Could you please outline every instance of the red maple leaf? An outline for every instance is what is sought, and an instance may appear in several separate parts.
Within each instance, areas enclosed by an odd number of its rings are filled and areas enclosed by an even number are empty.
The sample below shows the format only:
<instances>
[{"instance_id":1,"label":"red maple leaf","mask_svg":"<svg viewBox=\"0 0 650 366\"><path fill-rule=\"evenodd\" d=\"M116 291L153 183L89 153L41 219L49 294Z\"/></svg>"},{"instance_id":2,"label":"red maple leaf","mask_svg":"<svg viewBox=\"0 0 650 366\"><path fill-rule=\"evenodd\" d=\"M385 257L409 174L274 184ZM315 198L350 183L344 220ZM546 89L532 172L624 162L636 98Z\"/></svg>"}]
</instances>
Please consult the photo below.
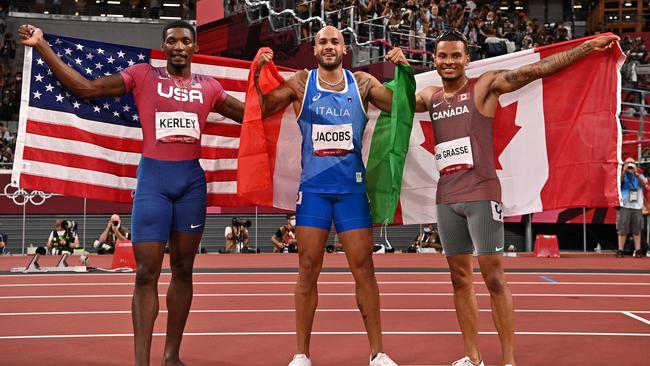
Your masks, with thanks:
<instances>
[{"instance_id":1,"label":"red maple leaf","mask_svg":"<svg viewBox=\"0 0 650 366\"><path fill-rule=\"evenodd\" d=\"M493 147L495 166L496 170L504 170L498 159L501 155L506 147L522 127L515 125L515 120L518 102L513 102L508 107L498 108L495 114L493 141Z\"/></svg>"}]
</instances>

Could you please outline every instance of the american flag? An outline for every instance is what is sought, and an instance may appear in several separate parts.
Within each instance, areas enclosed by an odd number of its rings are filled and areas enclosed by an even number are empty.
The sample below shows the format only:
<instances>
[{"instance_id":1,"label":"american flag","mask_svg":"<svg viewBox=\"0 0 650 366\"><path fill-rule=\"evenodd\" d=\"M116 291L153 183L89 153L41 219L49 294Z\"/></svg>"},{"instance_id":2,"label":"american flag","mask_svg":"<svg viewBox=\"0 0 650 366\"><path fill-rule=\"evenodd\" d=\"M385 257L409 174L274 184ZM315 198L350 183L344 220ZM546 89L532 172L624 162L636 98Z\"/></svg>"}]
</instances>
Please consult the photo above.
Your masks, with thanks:
<instances>
[{"instance_id":1,"label":"american flag","mask_svg":"<svg viewBox=\"0 0 650 366\"><path fill-rule=\"evenodd\" d=\"M131 202L136 183L136 172L142 149L142 135L137 109L132 95L128 94L121 97L80 100L61 85L36 49L27 46L24 60L22 94L14 169L11 183L22 188L82 197L120 202ZM211 113L202 136L202 164L208 184L209 206L242 206L251 204L236 195L237 152L239 145L240 125L216 113ZM66 63L88 79L114 74L136 63L149 63L158 68L167 64L161 51L52 35L44 36L57 55ZM209 56L194 55L192 73L210 75L216 78L230 95L243 101L250 62Z\"/></svg>"}]
</instances>

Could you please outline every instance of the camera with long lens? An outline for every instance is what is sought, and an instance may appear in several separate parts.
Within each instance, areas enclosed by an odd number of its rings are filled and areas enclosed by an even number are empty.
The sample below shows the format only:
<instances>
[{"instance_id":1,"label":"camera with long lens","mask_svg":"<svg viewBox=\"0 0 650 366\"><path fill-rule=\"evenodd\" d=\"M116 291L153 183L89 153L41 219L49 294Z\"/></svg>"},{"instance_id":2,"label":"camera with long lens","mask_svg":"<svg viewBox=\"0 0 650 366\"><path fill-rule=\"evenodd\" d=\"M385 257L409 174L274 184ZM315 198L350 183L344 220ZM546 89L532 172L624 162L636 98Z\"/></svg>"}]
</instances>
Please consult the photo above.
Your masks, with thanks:
<instances>
[{"instance_id":1,"label":"camera with long lens","mask_svg":"<svg viewBox=\"0 0 650 366\"><path fill-rule=\"evenodd\" d=\"M77 231L77 222L73 220L63 220L61 223L61 227L66 231L68 231L73 234L75 234Z\"/></svg>"},{"instance_id":2,"label":"camera with long lens","mask_svg":"<svg viewBox=\"0 0 650 366\"><path fill-rule=\"evenodd\" d=\"M636 165L633 163L630 163L626 164L626 169L629 171L634 171L636 169Z\"/></svg>"},{"instance_id":3,"label":"camera with long lens","mask_svg":"<svg viewBox=\"0 0 650 366\"><path fill-rule=\"evenodd\" d=\"M242 226L247 228L251 226L252 224L250 220L244 219L240 217L237 217L232 219L232 226L239 227L241 227Z\"/></svg>"}]
</instances>

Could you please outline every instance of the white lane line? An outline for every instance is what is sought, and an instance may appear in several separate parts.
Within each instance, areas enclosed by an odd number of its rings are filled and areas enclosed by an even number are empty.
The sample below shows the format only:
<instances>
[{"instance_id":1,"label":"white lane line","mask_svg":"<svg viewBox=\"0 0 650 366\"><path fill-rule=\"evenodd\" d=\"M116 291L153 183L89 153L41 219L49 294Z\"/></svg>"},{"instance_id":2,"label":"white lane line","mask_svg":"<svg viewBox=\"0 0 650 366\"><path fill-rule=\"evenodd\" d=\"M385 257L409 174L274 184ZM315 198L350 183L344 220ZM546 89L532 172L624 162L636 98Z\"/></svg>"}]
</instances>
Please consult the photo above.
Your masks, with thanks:
<instances>
[{"instance_id":1,"label":"white lane line","mask_svg":"<svg viewBox=\"0 0 650 366\"><path fill-rule=\"evenodd\" d=\"M88 338L111 337L132 337L133 333L109 333L107 334L61 334L39 335L9 336L0 336L1 340L22 339L50 339L73 338ZM528 335L541 336L545 335L556 336L616 336L639 337L650 337L650 333L610 333L588 332L515 332L516 335ZM292 330L286 332L213 332L191 333L184 333L182 336L280 336L296 335ZM383 335L460 335L460 331L431 331L399 332L383 331ZM361 335L366 336L366 331L351 331L347 332L312 332L312 335ZM479 332L480 335L497 335L497 332ZM165 333L154 333L153 336L160 337L165 335Z\"/></svg>"},{"instance_id":2,"label":"white lane line","mask_svg":"<svg viewBox=\"0 0 650 366\"><path fill-rule=\"evenodd\" d=\"M636 315L631 312L627 311L623 312L623 314L625 314L627 316L637 320L648 325L650 325L650 320L648 320L642 317ZM641 312L636 312L639 313Z\"/></svg>"},{"instance_id":3,"label":"white lane line","mask_svg":"<svg viewBox=\"0 0 650 366\"><path fill-rule=\"evenodd\" d=\"M0 284L0 287L48 287L61 286L65 287L86 286L133 286L134 282L103 282L69 283L42 283ZM296 281L198 281L194 281L193 285L291 285L295 285ZM650 282L556 282L551 285L596 285L637 286L650 286ZM378 285L451 285L451 281L378 281ZM549 285L549 281L509 281L508 285ZM319 281L318 285L354 285L355 281ZM474 285L484 285L484 281L475 281ZM169 285L169 282L159 282L158 285Z\"/></svg>"},{"instance_id":4,"label":"white lane line","mask_svg":"<svg viewBox=\"0 0 650 366\"><path fill-rule=\"evenodd\" d=\"M31 299L43 299L98 298L131 298L133 294L86 294L82 295L40 295L18 296L0 296L0 300ZM575 294L569 293L565 294L559 293L537 293L525 294L513 294L512 297L589 297L612 298L650 298L649 294ZM276 297L289 296L293 297L295 293L228 293L214 294L210 293L196 294L195 292L194 297ZM381 296L416 296L420 297L433 296L453 296L453 293L385 293L380 293ZM355 292L347 293L319 293L319 296L355 296ZM477 293L477 296L490 296L490 293ZM159 294L158 297L165 297L165 294Z\"/></svg>"},{"instance_id":5,"label":"white lane line","mask_svg":"<svg viewBox=\"0 0 650 366\"><path fill-rule=\"evenodd\" d=\"M96 311L61 311L39 312L14 312L0 313L0 316L38 316L45 315L49 316L56 315L108 315L131 314L131 310L98 310ZM620 310L592 310L570 309L514 309L518 313L562 313L585 314L614 314L627 313L650 314L650 311L628 311L624 312ZM196 310L191 310L190 313L288 313L293 313L295 309L200 309ZM407 313L430 313L455 312L455 309L381 309L382 312ZM349 312L356 313L360 310L356 308L344 308L340 309L317 309L316 312L328 313ZM479 312L491 312L491 309L479 309ZM167 313L167 310L160 310L160 313Z\"/></svg>"},{"instance_id":6,"label":"white lane line","mask_svg":"<svg viewBox=\"0 0 650 366\"><path fill-rule=\"evenodd\" d=\"M647 273L614 273L582 272L578 273L570 272L506 272L506 276L517 275L565 275L588 276L596 275L599 276L650 276L650 271ZM263 272L233 272L207 273L195 272L193 276L221 276L260 275L266 276L273 275L297 275L298 271L288 272ZM406 275L410 276L419 275L442 275L449 276L449 271L439 272L422 272L418 271L402 272L386 272L376 268L376 275L381 276L388 275ZM0 274L0 277L40 277L44 276L49 277L67 277L72 276L78 279L80 274L50 273L44 274ZM134 273L87 273L82 276L134 276ZM351 275L351 272L331 272L323 271L320 276L337 275ZM171 273L165 272L160 276L171 276ZM474 276L481 276L480 272L475 272Z\"/></svg>"}]
</instances>

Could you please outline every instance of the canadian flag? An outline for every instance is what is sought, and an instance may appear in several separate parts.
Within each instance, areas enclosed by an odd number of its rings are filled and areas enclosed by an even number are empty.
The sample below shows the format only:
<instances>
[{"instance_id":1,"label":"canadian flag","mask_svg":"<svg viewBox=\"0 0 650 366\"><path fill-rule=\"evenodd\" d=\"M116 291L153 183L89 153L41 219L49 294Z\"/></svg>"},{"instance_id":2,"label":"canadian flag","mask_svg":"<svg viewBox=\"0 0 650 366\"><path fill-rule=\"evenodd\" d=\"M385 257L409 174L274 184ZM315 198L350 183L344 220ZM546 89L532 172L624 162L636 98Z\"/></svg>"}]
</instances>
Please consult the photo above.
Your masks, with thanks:
<instances>
[{"instance_id":1,"label":"canadian flag","mask_svg":"<svg viewBox=\"0 0 650 366\"><path fill-rule=\"evenodd\" d=\"M624 60L623 51L617 45L605 51L592 53L564 70L544 79L537 80L518 90L501 96L495 117L494 138L494 158L502 189L504 216L519 215L547 210L574 207L609 207L619 205L619 166L621 159L621 129L618 119L620 108L620 68ZM239 194L259 204L291 210L295 209L300 170L300 148L301 136L292 107L262 122L249 75L249 91L247 95L247 115L242 132L239 161L250 169L251 174L238 177ZM433 131L428 113L417 113L414 118L403 173L401 192L394 222L408 224L436 222L435 208L436 186L439 175L435 167ZM476 77L490 70L508 70L539 61L556 53L576 47L587 39L579 39L469 63L468 77ZM369 110L369 121L364 134L364 159L368 155L378 114L377 110ZM416 75L416 91L431 85L442 86L441 80L436 71ZM277 86L283 80L278 72L268 68L262 71L262 87L265 92ZM260 150L258 141L265 141ZM255 144L257 149L248 149Z\"/></svg>"}]
</instances>

